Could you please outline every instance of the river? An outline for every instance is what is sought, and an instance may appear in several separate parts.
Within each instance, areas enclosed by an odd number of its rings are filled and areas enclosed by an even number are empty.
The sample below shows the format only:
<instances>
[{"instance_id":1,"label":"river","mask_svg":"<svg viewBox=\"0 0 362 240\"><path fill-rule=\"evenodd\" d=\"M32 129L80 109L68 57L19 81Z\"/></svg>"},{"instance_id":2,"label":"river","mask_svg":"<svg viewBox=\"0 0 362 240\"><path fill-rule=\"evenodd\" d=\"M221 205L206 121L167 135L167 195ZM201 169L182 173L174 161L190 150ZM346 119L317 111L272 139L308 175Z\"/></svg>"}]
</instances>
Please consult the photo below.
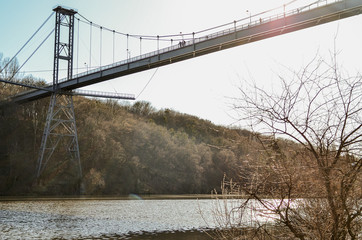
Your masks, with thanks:
<instances>
[{"instance_id":1,"label":"river","mask_svg":"<svg viewBox=\"0 0 362 240\"><path fill-rule=\"evenodd\" d=\"M157 235L177 233L178 234L190 234L197 231L200 236L203 229L215 227L213 216L214 199L177 199L167 200L161 199L157 200L153 199L149 200L94 200L90 199L84 200L51 200L42 200L0 201L0 239L136 239L137 236L150 236L143 239L160 239Z\"/></svg>"}]
</instances>

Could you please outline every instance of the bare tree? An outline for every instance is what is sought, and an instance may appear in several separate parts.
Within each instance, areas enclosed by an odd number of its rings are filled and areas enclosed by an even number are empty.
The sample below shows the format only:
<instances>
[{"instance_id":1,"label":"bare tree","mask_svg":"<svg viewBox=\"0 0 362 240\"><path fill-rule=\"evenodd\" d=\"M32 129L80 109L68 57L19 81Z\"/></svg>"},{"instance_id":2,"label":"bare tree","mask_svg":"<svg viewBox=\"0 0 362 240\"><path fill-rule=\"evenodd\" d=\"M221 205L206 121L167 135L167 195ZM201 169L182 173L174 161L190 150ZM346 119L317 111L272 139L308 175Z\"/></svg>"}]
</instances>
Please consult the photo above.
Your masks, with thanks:
<instances>
[{"instance_id":1,"label":"bare tree","mask_svg":"<svg viewBox=\"0 0 362 240\"><path fill-rule=\"evenodd\" d=\"M242 193L246 193L250 199L256 200L261 206L259 213L265 217L272 218L276 227L280 227L284 230L271 232L265 228L269 237L304 239L362 239L362 179L361 175L362 161L362 76L358 74L352 77L347 75L337 64L336 54L332 54L330 62L317 57L299 72L292 72L292 78L280 77L281 86L279 91L270 92L254 84L240 88L240 98L236 99L235 108L240 114L242 121L247 121L252 129L262 134L255 134L262 147L258 152L245 161L241 175L240 185Z\"/></svg>"},{"instance_id":2,"label":"bare tree","mask_svg":"<svg viewBox=\"0 0 362 240\"><path fill-rule=\"evenodd\" d=\"M14 78L17 74L19 68L19 64L17 59L15 58L11 60L8 58L3 58L3 54L1 52L0 54L0 78L7 80Z\"/></svg>"}]
</instances>

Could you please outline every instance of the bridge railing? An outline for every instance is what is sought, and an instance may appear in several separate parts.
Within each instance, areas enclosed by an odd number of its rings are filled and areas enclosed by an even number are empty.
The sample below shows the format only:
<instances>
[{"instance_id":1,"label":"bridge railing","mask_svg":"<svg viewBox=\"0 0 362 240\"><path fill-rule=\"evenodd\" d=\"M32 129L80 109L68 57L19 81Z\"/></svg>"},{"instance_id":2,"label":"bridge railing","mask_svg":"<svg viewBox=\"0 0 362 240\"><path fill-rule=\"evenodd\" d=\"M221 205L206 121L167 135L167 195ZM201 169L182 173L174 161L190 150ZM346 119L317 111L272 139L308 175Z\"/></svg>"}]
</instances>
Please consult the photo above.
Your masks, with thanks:
<instances>
[{"instance_id":1,"label":"bridge railing","mask_svg":"<svg viewBox=\"0 0 362 240\"><path fill-rule=\"evenodd\" d=\"M311 4L307 5L294 9L272 15L271 16L263 17L259 16L262 14L257 14L248 18L244 18L244 19L237 21L235 26L227 28L223 30L206 35L195 39L195 43L226 35L242 30L250 28L258 25L282 19L289 16L298 14L304 12L333 3L337 2L341 2L344 0L325 0L323 1L318 1ZM190 40L187 45L194 44ZM235 23L230 23L227 25L235 24ZM240 25L241 20L243 23ZM245 24L245 19L247 21Z\"/></svg>"},{"instance_id":2,"label":"bridge railing","mask_svg":"<svg viewBox=\"0 0 362 240\"><path fill-rule=\"evenodd\" d=\"M129 99L133 100L135 99L135 95L133 94L122 93L106 92L97 91L89 90L82 90L79 89L68 92L72 95L76 95L92 97L99 97L108 98L125 99Z\"/></svg>"}]
</instances>

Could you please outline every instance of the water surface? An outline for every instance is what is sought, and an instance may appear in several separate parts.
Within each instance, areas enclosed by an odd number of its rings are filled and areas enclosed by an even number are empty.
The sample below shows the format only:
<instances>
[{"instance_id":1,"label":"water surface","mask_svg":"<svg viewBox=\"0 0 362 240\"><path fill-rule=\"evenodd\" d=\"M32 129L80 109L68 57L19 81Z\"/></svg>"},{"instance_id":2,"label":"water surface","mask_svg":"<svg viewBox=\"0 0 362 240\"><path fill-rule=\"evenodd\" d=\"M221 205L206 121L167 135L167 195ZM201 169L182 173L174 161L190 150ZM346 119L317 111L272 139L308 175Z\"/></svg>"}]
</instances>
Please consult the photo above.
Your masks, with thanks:
<instances>
[{"instance_id":1,"label":"water surface","mask_svg":"<svg viewBox=\"0 0 362 240\"><path fill-rule=\"evenodd\" d=\"M171 233L177 231L201 230L207 228L214 228L212 213L213 205L214 200L206 199L199 200L191 199L176 200L58 200L36 201L8 201L0 202L0 225L1 239L46 239L59 238L63 239L106 238L111 238L126 239L127 236L140 235L150 233L166 232Z\"/></svg>"}]
</instances>

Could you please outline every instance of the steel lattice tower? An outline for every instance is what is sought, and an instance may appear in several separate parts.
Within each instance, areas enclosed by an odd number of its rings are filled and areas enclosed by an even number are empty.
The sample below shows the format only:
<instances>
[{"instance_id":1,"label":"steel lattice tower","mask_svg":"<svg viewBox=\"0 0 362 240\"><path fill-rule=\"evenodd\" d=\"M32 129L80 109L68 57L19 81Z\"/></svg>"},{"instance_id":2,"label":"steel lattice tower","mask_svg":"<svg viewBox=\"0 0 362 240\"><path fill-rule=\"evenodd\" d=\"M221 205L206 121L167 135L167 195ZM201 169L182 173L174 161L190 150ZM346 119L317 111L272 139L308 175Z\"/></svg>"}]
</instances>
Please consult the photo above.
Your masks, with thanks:
<instances>
[{"instance_id":1,"label":"steel lattice tower","mask_svg":"<svg viewBox=\"0 0 362 240\"><path fill-rule=\"evenodd\" d=\"M74 30L74 15L78 12L58 6L52 10L56 12L55 31L53 81L53 92L51 96L47 117L41 143L37 166L37 178L39 178L44 171L57 149L64 147L67 153L67 158L56 163L52 162L54 169L61 168L66 164L71 164L75 169L78 178L82 179L82 171L81 167L77 133L72 95L64 94L61 93L58 85L59 71L59 66L60 60L67 61L67 80L72 79L73 65L73 52ZM68 32L62 36L62 30Z\"/></svg>"}]
</instances>

